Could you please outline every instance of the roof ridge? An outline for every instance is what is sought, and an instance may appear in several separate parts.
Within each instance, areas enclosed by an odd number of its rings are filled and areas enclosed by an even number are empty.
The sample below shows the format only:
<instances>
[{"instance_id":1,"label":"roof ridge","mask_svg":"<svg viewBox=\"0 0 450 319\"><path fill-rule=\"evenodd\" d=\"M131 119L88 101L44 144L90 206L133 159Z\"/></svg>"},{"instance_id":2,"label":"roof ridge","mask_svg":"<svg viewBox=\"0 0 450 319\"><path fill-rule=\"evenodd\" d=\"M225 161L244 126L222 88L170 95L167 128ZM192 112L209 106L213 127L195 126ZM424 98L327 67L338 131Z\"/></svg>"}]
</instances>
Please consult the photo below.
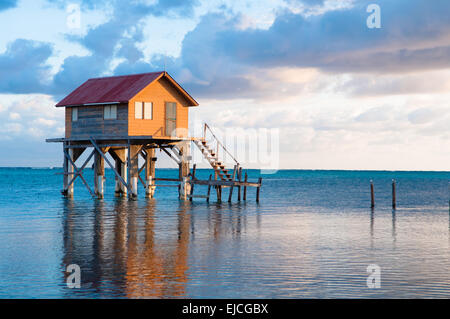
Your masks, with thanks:
<instances>
[{"instance_id":1,"label":"roof ridge","mask_svg":"<svg viewBox=\"0 0 450 319\"><path fill-rule=\"evenodd\" d=\"M132 74L126 75L110 76L96 77L87 79L89 80L93 80L106 79L117 78L130 77L143 75L156 74L160 73L164 73L166 71L155 71L153 72L148 72Z\"/></svg>"}]
</instances>

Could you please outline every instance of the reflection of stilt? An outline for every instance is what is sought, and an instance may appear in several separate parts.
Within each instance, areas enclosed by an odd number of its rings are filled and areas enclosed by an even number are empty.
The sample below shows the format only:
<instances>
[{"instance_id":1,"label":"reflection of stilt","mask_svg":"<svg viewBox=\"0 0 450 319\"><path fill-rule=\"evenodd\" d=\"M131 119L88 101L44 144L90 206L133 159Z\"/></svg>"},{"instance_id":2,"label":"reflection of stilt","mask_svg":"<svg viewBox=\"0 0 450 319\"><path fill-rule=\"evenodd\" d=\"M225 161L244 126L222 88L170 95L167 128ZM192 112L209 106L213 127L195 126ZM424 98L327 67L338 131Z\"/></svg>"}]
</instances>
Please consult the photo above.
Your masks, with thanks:
<instances>
[{"instance_id":1,"label":"reflection of stilt","mask_svg":"<svg viewBox=\"0 0 450 319\"><path fill-rule=\"evenodd\" d=\"M371 248L375 247L374 246L373 244L374 238L374 208L371 209L370 218L370 234Z\"/></svg>"},{"instance_id":2,"label":"reflection of stilt","mask_svg":"<svg viewBox=\"0 0 450 319\"><path fill-rule=\"evenodd\" d=\"M168 297L185 296L186 290L188 263L188 254L191 225L191 216L188 212L190 205L184 201L178 214L177 236L169 242L157 243L155 239L155 201L147 201L144 209L137 201L117 200L113 209L108 210L108 206L102 201L95 201L91 209L87 210L85 206L76 207L75 202L67 200L65 204L64 221L64 255L62 263L62 269L71 264L76 264L80 266L82 271L82 288L88 288L101 295L107 288L109 294L112 289L115 294L131 297Z\"/></svg>"},{"instance_id":3,"label":"reflection of stilt","mask_svg":"<svg viewBox=\"0 0 450 319\"><path fill-rule=\"evenodd\" d=\"M178 215L178 232L177 245L173 252L169 252L165 251L167 244L158 246L155 240L154 228L155 224L154 209L152 202L148 202L145 218L145 236L139 236L140 230L135 219L140 217L135 215L129 222L130 236L129 236L126 272L126 293L127 297L135 298L142 297L152 297L157 298L170 296L173 297L185 295L185 287L187 280L186 274L188 267L187 259L188 255L190 222L190 217L186 212L186 207L182 205L181 210Z\"/></svg>"},{"instance_id":4,"label":"reflection of stilt","mask_svg":"<svg viewBox=\"0 0 450 319\"><path fill-rule=\"evenodd\" d=\"M394 208L392 211L392 234L394 245L396 241L396 211Z\"/></svg>"}]
</instances>

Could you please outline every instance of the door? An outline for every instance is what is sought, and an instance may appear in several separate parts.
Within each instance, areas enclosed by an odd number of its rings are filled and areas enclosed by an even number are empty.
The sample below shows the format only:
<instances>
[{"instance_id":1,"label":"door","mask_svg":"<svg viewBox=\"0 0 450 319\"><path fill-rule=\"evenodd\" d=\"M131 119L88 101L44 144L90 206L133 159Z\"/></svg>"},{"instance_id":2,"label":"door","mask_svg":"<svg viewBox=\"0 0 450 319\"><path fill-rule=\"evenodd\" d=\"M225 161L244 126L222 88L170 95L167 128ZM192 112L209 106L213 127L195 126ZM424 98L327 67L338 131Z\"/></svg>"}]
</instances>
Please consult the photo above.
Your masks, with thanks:
<instances>
[{"instance_id":1,"label":"door","mask_svg":"<svg viewBox=\"0 0 450 319\"><path fill-rule=\"evenodd\" d=\"M166 126L166 136L176 136L175 134L176 124L176 103L172 102L166 102L165 105Z\"/></svg>"}]
</instances>

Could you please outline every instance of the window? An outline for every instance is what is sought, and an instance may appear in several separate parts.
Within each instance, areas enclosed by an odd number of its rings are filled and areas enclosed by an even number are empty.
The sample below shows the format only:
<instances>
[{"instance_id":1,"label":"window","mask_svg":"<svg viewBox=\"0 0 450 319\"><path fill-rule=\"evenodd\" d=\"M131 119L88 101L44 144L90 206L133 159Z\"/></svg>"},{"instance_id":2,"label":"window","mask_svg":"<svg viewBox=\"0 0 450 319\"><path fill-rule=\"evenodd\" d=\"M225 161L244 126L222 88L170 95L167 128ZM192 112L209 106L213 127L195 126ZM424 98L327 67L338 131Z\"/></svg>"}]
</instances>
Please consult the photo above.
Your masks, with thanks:
<instances>
[{"instance_id":1,"label":"window","mask_svg":"<svg viewBox=\"0 0 450 319\"><path fill-rule=\"evenodd\" d=\"M152 119L153 111L153 107L152 102L135 102L135 119Z\"/></svg>"},{"instance_id":2,"label":"window","mask_svg":"<svg viewBox=\"0 0 450 319\"><path fill-rule=\"evenodd\" d=\"M104 108L104 119L117 119L117 105L105 105Z\"/></svg>"},{"instance_id":3,"label":"window","mask_svg":"<svg viewBox=\"0 0 450 319\"><path fill-rule=\"evenodd\" d=\"M142 119L143 117L143 102L135 102L135 119Z\"/></svg>"},{"instance_id":4,"label":"window","mask_svg":"<svg viewBox=\"0 0 450 319\"><path fill-rule=\"evenodd\" d=\"M153 107L152 102L145 102L144 105L144 119L152 119L153 110L152 109Z\"/></svg>"},{"instance_id":5,"label":"window","mask_svg":"<svg viewBox=\"0 0 450 319\"><path fill-rule=\"evenodd\" d=\"M74 122L78 120L78 109L77 107L73 107L72 110L72 122Z\"/></svg>"}]
</instances>

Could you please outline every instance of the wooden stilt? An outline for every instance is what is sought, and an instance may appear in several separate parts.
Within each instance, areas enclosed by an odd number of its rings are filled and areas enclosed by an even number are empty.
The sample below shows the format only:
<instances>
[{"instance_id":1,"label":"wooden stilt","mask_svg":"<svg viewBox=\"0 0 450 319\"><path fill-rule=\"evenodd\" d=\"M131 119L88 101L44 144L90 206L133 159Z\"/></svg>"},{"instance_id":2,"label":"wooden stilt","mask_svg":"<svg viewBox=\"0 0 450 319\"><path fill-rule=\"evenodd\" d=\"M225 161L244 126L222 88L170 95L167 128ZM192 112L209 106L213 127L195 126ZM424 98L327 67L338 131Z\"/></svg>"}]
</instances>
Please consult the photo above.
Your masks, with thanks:
<instances>
[{"instance_id":1,"label":"wooden stilt","mask_svg":"<svg viewBox=\"0 0 450 319\"><path fill-rule=\"evenodd\" d=\"M142 146L138 145L129 145L129 174L131 190L131 197L133 198L137 198L138 194L138 189L139 169L139 164L138 162L139 158L139 154L141 150Z\"/></svg>"},{"instance_id":2,"label":"wooden stilt","mask_svg":"<svg viewBox=\"0 0 450 319\"><path fill-rule=\"evenodd\" d=\"M146 152L147 152L146 159L145 171L146 181L146 197L151 198L153 198L155 190L156 187L154 186L155 170L156 159L155 154L155 149L153 148L151 149L147 149Z\"/></svg>"},{"instance_id":3,"label":"wooden stilt","mask_svg":"<svg viewBox=\"0 0 450 319\"><path fill-rule=\"evenodd\" d=\"M238 171L238 178L239 182L241 182L242 174L242 168L240 167ZM238 189L238 201L241 201L241 187L239 184Z\"/></svg>"},{"instance_id":4,"label":"wooden stilt","mask_svg":"<svg viewBox=\"0 0 450 319\"><path fill-rule=\"evenodd\" d=\"M126 185L128 191L130 191L130 188L126 181L122 178L122 177L115 169L115 168L108 159L103 153L96 143L91 137L90 140L91 143L94 147L100 154L104 159L105 161L113 171L116 175L123 185Z\"/></svg>"},{"instance_id":5,"label":"wooden stilt","mask_svg":"<svg viewBox=\"0 0 450 319\"><path fill-rule=\"evenodd\" d=\"M231 202L232 201L232 197L234 185L233 184L230 188L228 202ZM234 181L235 180L236 172L238 168L237 165L235 165L233 170L232 181Z\"/></svg>"},{"instance_id":6,"label":"wooden stilt","mask_svg":"<svg viewBox=\"0 0 450 319\"><path fill-rule=\"evenodd\" d=\"M63 189L62 193L64 196L68 196L67 191L69 179L69 174L68 170L69 164L68 160L65 155L63 161ZM65 152L66 146L68 144L64 143L63 144L63 152ZM71 176L72 179L75 176Z\"/></svg>"},{"instance_id":7,"label":"wooden stilt","mask_svg":"<svg viewBox=\"0 0 450 319\"><path fill-rule=\"evenodd\" d=\"M72 190L72 195L70 195L70 188L73 187L73 183L76 177L79 176L82 181L83 182L93 198L95 195L84 178L82 174L82 170L79 170L72 159L73 153L70 148L68 151L64 149L64 153L69 162L69 174L74 176L69 184L67 191L68 192L68 196L73 196L73 192ZM83 166L83 169L86 164L87 164L87 160ZM72 171L74 170L75 172Z\"/></svg>"},{"instance_id":8,"label":"wooden stilt","mask_svg":"<svg viewBox=\"0 0 450 319\"><path fill-rule=\"evenodd\" d=\"M208 187L207 196L207 200L206 200L209 204L210 194L211 188L211 184L209 184ZM212 175L209 176L209 181L213 180L212 179Z\"/></svg>"},{"instance_id":9,"label":"wooden stilt","mask_svg":"<svg viewBox=\"0 0 450 319\"><path fill-rule=\"evenodd\" d=\"M396 182L394 178L392 181L392 207L395 211L396 207Z\"/></svg>"},{"instance_id":10,"label":"wooden stilt","mask_svg":"<svg viewBox=\"0 0 450 319\"><path fill-rule=\"evenodd\" d=\"M183 200L187 200L188 196L191 192L191 184L189 184L189 178L188 176L190 172L189 162L190 158L190 146L189 142L182 142L178 147L180 155L179 170L179 179L182 181L180 185L179 192L179 198Z\"/></svg>"},{"instance_id":11,"label":"wooden stilt","mask_svg":"<svg viewBox=\"0 0 450 319\"><path fill-rule=\"evenodd\" d=\"M94 191L97 197L101 199L104 195L103 187L104 177L104 161L102 156L96 150L94 157ZM103 152L103 148L101 151Z\"/></svg>"},{"instance_id":12,"label":"wooden stilt","mask_svg":"<svg viewBox=\"0 0 450 319\"><path fill-rule=\"evenodd\" d=\"M371 199L371 208L374 208L375 206L374 190L374 185L372 179L370 182Z\"/></svg>"},{"instance_id":13,"label":"wooden stilt","mask_svg":"<svg viewBox=\"0 0 450 319\"><path fill-rule=\"evenodd\" d=\"M122 186L122 195L126 197L128 194L128 190L129 186L128 181L129 174L128 156L129 152L128 148L123 150L124 158L124 159L121 165L121 169L120 176L121 176L123 180Z\"/></svg>"},{"instance_id":14,"label":"wooden stilt","mask_svg":"<svg viewBox=\"0 0 450 319\"><path fill-rule=\"evenodd\" d=\"M248 186L244 186L243 193L243 200L246 201L247 187ZM247 173L245 173L245 177L244 182L246 183L248 179L248 177Z\"/></svg>"},{"instance_id":15,"label":"wooden stilt","mask_svg":"<svg viewBox=\"0 0 450 319\"><path fill-rule=\"evenodd\" d=\"M189 200L192 201L193 199L194 188L194 184L191 184L190 187L190 193ZM193 165L193 170L192 174L191 179L194 180L197 178L195 177L196 171L196 164Z\"/></svg>"},{"instance_id":16,"label":"wooden stilt","mask_svg":"<svg viewBox=\"0 0 450 319\"><path fill-rule=\"evenodd\" d=\"M73 153L73 149L68 149L68 154L69 158L65 158L68 160L68 167L67 172L69 177L70 175L73 179L74 177L74 169L73 160L74 158ZM74 187L73 183L69 185L67 189L67 196L71 198L73 198L74 192Z\"/></svg>"},{"instance_id":17,"label":"wooden stilt","mask_svg":"<svg viewBox=\"0 0 450 319\"><path fill-rule=\"evenodd\" d=\"M257 187L256 198L256 202L259 202L260 192L260 188L262 183L262 179L261 176L258 180L258 182L259 186Z\"/></svg>"},{"instance_id":18,"label":"wooden stilt","mask_svg":"<svg viewBox=\"0 0 450 319\"><path fill-rule=\"evenodd\" d=\"M114 193L116 197L118 197L122 194L121 187L122 189L121 184L117 177L115 177L115 191ZM119 172L121 172L121 165L122 163L119 158L115 158L115 170Z\"/></svg>"}]
</instances>

